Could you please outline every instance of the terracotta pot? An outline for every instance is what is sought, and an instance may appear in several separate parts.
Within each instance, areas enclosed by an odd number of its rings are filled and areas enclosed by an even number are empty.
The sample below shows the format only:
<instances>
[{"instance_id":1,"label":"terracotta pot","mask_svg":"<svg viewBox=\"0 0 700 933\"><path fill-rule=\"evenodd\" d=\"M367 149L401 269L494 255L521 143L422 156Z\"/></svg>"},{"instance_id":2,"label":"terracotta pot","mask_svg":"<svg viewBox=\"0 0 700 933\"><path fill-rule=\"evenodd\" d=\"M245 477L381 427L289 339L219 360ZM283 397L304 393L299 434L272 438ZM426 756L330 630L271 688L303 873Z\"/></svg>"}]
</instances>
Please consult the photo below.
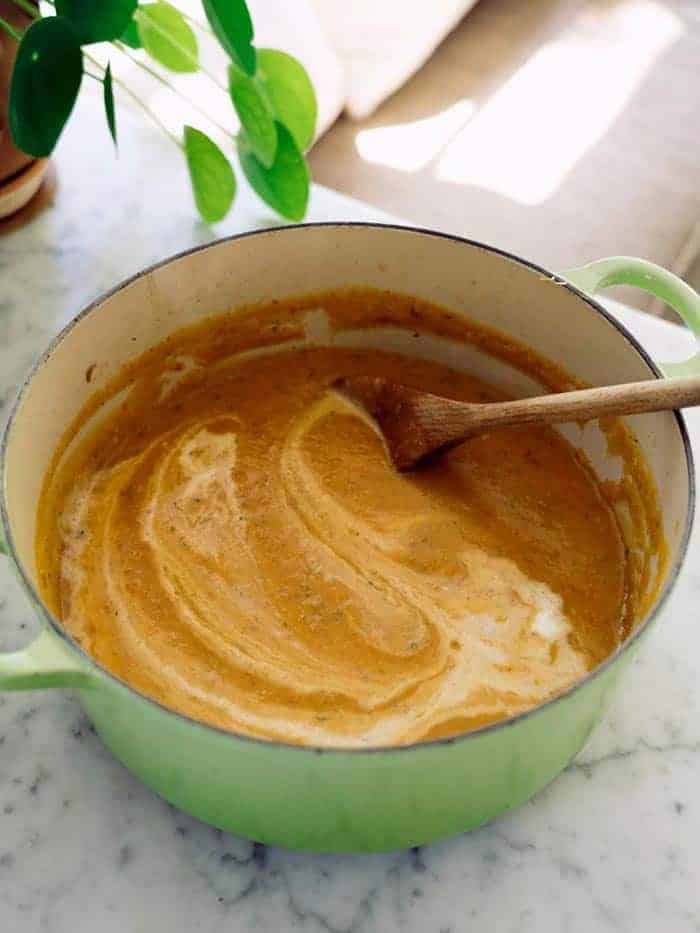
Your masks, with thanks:
<instances>
[{"instance_id":1,"label":"terracotta pot","mask_svg":"<svg viewBox=\"0 0 700 933\"><path fill-rule=\"evenodd\" d=\"M5 217L23 207L38 191L47 166L47 160L37 160L16 148L13 144L8 124L8 98L11 76L18 44L10 38L4 30L0 30L0 217ZM26 29L31 22L30 17L9 0L0 0L0 16L20 30Z\"/></svg>"}]
</instances>

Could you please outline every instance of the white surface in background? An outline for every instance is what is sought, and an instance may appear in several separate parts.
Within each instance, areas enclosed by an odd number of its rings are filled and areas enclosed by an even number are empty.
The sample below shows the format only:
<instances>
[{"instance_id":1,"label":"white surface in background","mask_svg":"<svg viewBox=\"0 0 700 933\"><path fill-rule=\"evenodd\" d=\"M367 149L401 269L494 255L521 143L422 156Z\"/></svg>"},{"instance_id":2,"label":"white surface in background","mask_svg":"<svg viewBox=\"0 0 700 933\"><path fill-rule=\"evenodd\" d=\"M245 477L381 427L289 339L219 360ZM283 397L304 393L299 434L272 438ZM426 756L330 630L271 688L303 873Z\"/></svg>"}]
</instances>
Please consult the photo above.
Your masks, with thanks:
<instances>
[{"instance_id":1,"label":"white surface in background","mask_svg":"<svg viewBox=\"0 0 700 933\"><path fill-rule=\"evenodd\" d=\"M0 695L0 930L9 933L399 933L603 933L690 933L699 929L700 793L700 533L694 532L683 572L656 628L642 646L604 720L575 763L533 801L480 830L420 850L369 856L317 856L262 847L206 826L176 811L138 782L100 745L71 692L52 690ZM0 422L23 372L51 338L88 300L144 266L178 250L211 240L215 233L195 219L182 154L140 118L120 110L121 150L116 160L102 117L97 87L81 103L57 154L60 182L55 207L0 240ZM34 615L6 561L0 558L0 650L26 645L36 630ZM614 310L658 360L690 355L694 340L680 328L618 306ZM308 220L389 220L374 209L315 187ZM233 213L215 232L220 235L277 223L242 184ZM686 417L696 449L700 443L700 409Z\"/></svg>"},{"instance_id":2,"label":"white surface in background","mask_svg":"<svg viewBox=\"0 0 700 933\"><path fill-rule=\"evenodd\" d=\"M475 4L476 0L350 0L312 0L322 25L345 70L347 78L346 110L352 118L361 119L369 115L382 101L405 83L429 57L442 40ZM275 0L258 0L269 3Z\"/></svg>"}]
</instances>

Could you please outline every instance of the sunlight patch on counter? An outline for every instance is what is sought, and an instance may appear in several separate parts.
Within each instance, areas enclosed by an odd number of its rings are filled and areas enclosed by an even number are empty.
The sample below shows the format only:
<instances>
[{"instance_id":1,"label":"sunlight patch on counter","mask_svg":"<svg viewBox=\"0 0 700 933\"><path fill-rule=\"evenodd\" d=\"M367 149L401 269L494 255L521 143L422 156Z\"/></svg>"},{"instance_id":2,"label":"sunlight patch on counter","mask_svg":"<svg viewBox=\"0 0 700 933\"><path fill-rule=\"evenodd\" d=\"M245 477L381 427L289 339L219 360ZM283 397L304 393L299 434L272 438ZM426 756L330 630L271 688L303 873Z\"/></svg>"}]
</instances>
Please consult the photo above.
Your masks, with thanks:
<instances>
[{"instance_id":1,"label":"sunlight patch on counter","mask_svg":"<svg viewBox=\"0 0 700 933\"><path fill-rule=\"evenodd\" d=\"M657 60L685 31L681 18L656 0L629 0L604 13L600 10L574 18L564 34L540 48L487 103L449 144L434 167L437 180L488 189L527 206L541 204L556 192L583 157L615 123Z\"/></svg>"},{"instance_id":2,"label":"sunlight patch on counter","mask_svg":"<svg viewBox=\"0 0 700 933\"><path fill-rule=\"evenodd\" d=\"M415 172L427 166L465 125L475 112L475 103L464 98L443 111L409 123L369 128L358 132L355 141L356 150L366 162L385 166L406 172Z\"/></svg>"}]
</instances>

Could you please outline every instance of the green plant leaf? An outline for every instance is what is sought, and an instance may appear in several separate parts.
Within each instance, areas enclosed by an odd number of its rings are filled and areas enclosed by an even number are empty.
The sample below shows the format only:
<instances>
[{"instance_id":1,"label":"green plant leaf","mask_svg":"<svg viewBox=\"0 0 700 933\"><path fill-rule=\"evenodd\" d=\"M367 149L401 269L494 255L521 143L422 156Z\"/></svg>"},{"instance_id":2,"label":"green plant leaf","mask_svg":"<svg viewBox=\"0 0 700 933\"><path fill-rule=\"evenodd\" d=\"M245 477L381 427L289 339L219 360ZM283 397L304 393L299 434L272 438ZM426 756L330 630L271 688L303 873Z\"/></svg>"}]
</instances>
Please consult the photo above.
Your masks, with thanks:
<instances>
[{"instance_id":1,"label":"green plant leaf","mask_svg":"<svg viewBox=\"0 0 700 933\"><path fill-rule=\"evenodd\" d=\"M227 213L233 201L236 191L236 182L232 167L226 157L215 143L204 133L186 124L184 128L184 140L185 152L196 205L203 219L208 223L214 223L222 219Z\"/></svg>"},{"instance_id":2,"label":"green plant leaf","mask_svg":"<svg viewBox=\"0 0 700 933\"><path fill-rule=\"evenodd\" d=\"M282 51L266 48L257 50L258 76L262 81L278 119L289 129L302 151L309 147L314 137L317 115L317 102L313 86L304 67L296 58Z\"/></svg>"},{"instance_id":3,"label":"green plant leaf","mask_svg":"<svg viewBox=\"0 0 700 933\"><path fill-rule=\"evenodd\" d=\"M256 50L252 44L253 34L253 26L246 0L202 0L206 16L216 36L235 64L251 77L256 72Z\"/></svg>"},{"instance_id":4,"label":"green plant leaf","mask_svg":"<svg viewBox=\"0 0 700 933\"><path fill-rule=\"evenodd\" d=\"M103 93L105 113L110 134L116 147L117 145L117 138L113 89L111 66L109 62L104 74L103 85Z\"/></svg>"},{"instance_id":5,"label":"green plant leaf","mask_svg":"<svg viewBox=\"0 0 700 933\"><path fill-rule=\"evenodd\" d=\"M104 41L110 41L119 37L127 27L136 9L137 0L55 0L56 15L64 17L71 22L82 44Z\"/></svg>"},{"instance_id":6,"label":"green plant leaf","mask_svg":"<svg viewBox=\"0 0 700 933\"><path fill-rule=\"evenodd\" d=\"M142 48L142 44L140 40L137 23L134 19L132 19L122 34L120 40L134 50Z\"/></svg>"},{"instance_id":7,"label":"green plant leaf","mask_svg":"<svg viewBox=\"0 0 700 933\"><path fill-rule=\"evenodd\" d=\"M293 136L282 123L276 121L278 141L275 159L271 167L267 168L256 158L244 132L240 133L237 141L240 162L244 173L251 186L261 198L283 217L296 221L302 220L305 214L308 201L310 177L308 166Z\"/></svg>"},{"instance_id":8,"label":"green plant leaf","mask_svg":"<svg viewBox=\"0 0 700 933\"><path fill-rule=\"evenodd\" d=\"M140 39L143 47L152 58L172 71L183 73L198 71L198 47L195 35L178 9L163 0L157 2L140 5L135 15Z\"/></svg>"},{"instance_id":9,"label":"green plant leaf","mask_svg":"<svg viewBox=\"0 0 700 933\"><path fill-rule=\"evenodd\" d=\"M60 17L49 17L35 21L25 33L19 47L12 75L9 99L9 113L8 120L13 140L22 151L35 156L46 156L52 151L71 112L80 87L82 76L82 55L78 37L70 22Z\"/></svg>"},{"instance_id":10,"label":"green plant leaf","mask_svg":"<svg viewBox=\"0 0 700 933\"><path fill-rule=\"evenodd\" d=\"M274 161L277 144L277 132L273 114L266 97L254 79L243 72L232 64L229 68L229 88L234 107L246 134L248 142L255 155L266 168L270 168Z\"/></svg>"}]
</instances>

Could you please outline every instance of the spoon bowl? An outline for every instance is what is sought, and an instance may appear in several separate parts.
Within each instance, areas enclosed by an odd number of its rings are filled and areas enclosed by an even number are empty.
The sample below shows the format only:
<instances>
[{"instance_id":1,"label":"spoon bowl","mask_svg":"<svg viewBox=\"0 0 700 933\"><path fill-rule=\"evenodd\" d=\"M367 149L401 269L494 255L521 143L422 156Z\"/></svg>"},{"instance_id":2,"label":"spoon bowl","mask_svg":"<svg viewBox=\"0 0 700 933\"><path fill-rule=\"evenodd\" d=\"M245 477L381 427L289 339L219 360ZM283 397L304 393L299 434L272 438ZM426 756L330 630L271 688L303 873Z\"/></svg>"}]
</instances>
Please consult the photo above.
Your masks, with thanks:
<instances>
[{"instance_id":1,"label":"spoon bowl","mask_svg":"<svg viewBox=\"0 0 700 933\"><path fill-rule=\"evenodd\" d=\"M377 423L384 437L390 458L399 472L411 470L436 455L462 443L474 435L501 427L529 423L561 423L569 421L587 421L598 417L677 409L700 404L700 376L659 380L650 380L613 386L598 387L502 402L470 403L441 397L379 377L360 376L336 381L333 388L366 411Z\"/></svg>"}]
</instances>

